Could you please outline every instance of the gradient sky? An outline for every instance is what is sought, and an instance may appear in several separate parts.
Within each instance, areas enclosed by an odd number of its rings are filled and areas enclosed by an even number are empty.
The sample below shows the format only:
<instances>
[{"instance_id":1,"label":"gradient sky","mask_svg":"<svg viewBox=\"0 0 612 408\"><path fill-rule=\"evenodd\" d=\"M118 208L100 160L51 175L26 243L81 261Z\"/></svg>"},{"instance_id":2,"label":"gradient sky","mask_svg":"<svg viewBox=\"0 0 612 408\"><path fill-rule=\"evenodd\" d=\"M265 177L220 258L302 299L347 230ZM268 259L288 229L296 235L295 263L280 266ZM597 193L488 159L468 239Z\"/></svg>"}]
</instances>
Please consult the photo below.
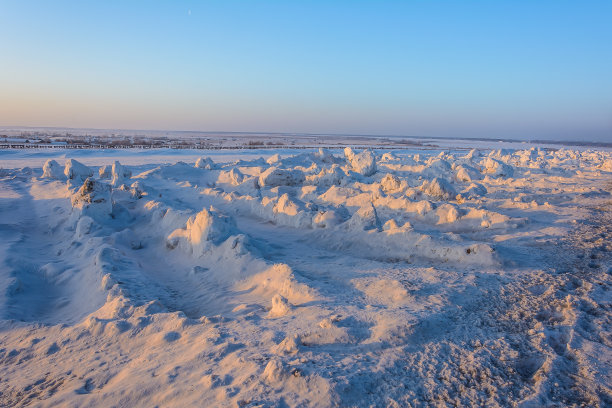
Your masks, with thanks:
<instances>
[{"instance_id":1,"label":"gradient sky","mask_svg":"<svg viewBox=\"0 0 612 408\"><path fill-rule=\"evenodd\" d=\"M612 1L468 1L168 1L0 1L0 125L146 129L301 132L536 138L612 141Z\"/></svg>"}]
</instances>

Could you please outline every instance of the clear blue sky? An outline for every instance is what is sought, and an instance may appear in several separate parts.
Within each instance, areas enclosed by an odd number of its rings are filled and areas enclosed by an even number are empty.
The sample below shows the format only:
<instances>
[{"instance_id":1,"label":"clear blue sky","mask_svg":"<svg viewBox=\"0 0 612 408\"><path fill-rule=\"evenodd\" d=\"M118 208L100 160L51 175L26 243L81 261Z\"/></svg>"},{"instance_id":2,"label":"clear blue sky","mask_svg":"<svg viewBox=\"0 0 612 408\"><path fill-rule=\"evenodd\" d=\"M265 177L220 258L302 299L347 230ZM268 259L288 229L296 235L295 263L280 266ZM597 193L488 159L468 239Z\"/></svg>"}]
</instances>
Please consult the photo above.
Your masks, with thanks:
<instances>
[{"instance_id":1,"label":"clear blue sky","mask_svg":"<svg viewBox=\"0 0 612 408\"><path fill-rule=\"evenodd\" d=\"M335 1L58 1L0 0L0 125L196 130L310 132L496 137L544 138L612 141L612 1Z\"/></svg>"}]
</instances>

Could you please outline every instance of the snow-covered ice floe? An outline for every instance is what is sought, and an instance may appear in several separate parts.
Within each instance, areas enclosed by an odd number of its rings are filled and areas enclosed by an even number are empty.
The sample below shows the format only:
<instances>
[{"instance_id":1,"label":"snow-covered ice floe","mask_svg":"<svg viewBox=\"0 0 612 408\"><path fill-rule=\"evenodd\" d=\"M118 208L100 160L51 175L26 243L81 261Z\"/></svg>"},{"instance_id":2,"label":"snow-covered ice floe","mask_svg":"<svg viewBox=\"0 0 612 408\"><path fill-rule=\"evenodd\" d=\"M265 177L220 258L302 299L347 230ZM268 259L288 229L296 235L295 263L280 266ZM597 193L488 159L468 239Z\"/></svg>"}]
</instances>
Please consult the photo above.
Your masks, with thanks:
<instances>
[{"instance_id":1,"label":"snow-covered ice floe","mask_svg":"<svg viewBox=\"0 0 612 408\"><path fill-rule=\"evenodd\" d=\"M392 152L346 149L343 153L317 149L227 163L201 156L196 162L129 166L117 161L94 167L69 158L64 164L50 159L41 167L0 170L0 406L326 406L610 406L612 402L611 250L612 154L598 151L546 150L499 150Z\"/></svg>"}]
</instances>

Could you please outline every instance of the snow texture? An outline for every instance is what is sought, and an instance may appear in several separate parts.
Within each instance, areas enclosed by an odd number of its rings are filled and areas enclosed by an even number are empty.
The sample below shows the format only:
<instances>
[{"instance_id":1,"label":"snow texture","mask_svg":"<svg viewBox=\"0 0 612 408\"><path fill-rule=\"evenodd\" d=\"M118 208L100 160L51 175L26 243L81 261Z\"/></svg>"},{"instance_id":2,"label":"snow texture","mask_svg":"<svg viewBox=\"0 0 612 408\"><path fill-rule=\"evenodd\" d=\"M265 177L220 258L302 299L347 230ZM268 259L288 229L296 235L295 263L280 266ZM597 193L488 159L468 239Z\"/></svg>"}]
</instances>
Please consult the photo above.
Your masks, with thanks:
<instances>
[{"instance_id":1,"label":"snow texture","mask_svg":"<svg viewBox=\"0 0 612 408\"><path fill-rule=\"evenodd\" d=\"M86 165L68 157L64 168L51 158L0 171L0 406L176 406L291 407L566 406L612 406L612 327L610 293L612 281L612 154L595 150L502 149L385 151L345 149L253 151L247 156L184 159L178 152L173 161L121 164L100 151L78 152Z\"/></svg>"}]
</instances>

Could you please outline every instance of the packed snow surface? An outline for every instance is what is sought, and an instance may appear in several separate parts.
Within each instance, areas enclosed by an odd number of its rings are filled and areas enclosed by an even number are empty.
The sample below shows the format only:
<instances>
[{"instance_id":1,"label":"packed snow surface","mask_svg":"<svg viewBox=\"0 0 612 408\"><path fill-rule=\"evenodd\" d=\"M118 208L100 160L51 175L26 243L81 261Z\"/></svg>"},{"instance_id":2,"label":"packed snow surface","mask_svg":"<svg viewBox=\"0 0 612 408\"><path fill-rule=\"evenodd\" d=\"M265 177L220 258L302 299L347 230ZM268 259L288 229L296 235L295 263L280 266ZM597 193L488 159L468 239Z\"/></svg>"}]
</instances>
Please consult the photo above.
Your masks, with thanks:
<instances>
[{"instance_id":1,"label":"packed snow surface","mask_svg":"<svg viewBox=\"0 0 612 408\"><path fill-rule=\"evenodd\" d=\"M115 160L96 165L54 157L41 164L0 171L0 406L217 406L250 407L303 406L395 407L430 406L612 406L611 203L612 153L568 150L376 151L343 151L318 150L284 151L264 158L251 156L228 162L208 157L170 163L123 164Z\"/></svg>"}]
</instances>

